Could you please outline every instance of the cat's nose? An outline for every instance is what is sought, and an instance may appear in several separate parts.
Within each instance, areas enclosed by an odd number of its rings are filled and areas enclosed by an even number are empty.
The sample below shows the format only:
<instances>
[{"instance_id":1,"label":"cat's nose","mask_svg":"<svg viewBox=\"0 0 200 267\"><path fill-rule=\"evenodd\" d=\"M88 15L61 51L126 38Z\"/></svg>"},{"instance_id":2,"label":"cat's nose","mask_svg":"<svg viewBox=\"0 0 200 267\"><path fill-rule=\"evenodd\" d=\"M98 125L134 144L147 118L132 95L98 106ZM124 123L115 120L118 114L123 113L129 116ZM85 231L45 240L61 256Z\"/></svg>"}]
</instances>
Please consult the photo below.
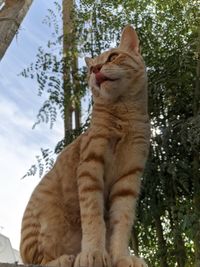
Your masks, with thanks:
<instances>
[{"instance_id":1,"label":"cat's nose","mask_svg":"<svg viewBox=\"0 0 200 267\"><path fill-rule=\"evenodd\" d=\"M102 65L100 64L97 65L92 67L91 71L95 74L99 72L100 72L100 71L102 67Z\"/></svg>"}]
</instances>

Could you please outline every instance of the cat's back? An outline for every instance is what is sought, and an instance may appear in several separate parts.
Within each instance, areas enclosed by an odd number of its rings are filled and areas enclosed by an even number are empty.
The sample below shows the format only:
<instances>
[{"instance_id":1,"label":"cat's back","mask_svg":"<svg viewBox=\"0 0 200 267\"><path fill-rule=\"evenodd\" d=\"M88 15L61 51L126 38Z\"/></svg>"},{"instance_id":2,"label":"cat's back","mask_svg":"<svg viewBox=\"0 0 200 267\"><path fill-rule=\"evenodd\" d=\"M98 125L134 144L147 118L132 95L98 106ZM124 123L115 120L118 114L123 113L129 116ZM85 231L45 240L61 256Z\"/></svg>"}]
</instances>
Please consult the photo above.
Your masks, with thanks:
<instances>
[{"instance_id":1,"label":"cat's back","mask_svg":"<svg viewBox=\"0 0 200 267\"><path fill-rule=\"evenodd\" d=\"M80 225L80 215L78 201L78 196L76 182L76 171L79 161L79 147L82 136L79 136L78 138L65 148L61 152L56 161L53 167L41 180L34 190L27 205L23 216L21 232L21 240L20 249L23 261L27 263L32 262L37 264L41 262L38 250L39 242L41 236L47 225L51 221L56 225L66 221L64 214L68 214L67 222L73 225Z\"/></svg>"},{"instance_id":2,"label":"cat's back","mask_svg":"<svg viewBox=\"0 0 200 267\"><path fill-rule=\"evenodd\" d=\"M54 208L53 203L60 203L66 201L67 197L73 192L74 198L76 198L76 172L79 161L80 153L80 142L82 138L82 135L75 140L61 151L53 167L41 180L35 188L32 194L28 203L25 211L24 216L30 211L34 217L39 217L44 215L45 211L50 211L48 210Z\"/></svg>"}]
</instances>

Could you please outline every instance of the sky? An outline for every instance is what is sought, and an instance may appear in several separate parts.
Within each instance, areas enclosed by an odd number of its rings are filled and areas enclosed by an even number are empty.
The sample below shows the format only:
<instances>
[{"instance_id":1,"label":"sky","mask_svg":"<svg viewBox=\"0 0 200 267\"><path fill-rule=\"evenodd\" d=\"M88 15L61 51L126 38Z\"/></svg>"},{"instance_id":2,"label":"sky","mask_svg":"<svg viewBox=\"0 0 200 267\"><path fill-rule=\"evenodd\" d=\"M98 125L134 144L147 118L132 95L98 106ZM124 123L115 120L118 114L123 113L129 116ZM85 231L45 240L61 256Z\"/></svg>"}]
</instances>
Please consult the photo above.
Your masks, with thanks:
<instances>
[{"instance_id":1,"label":"sky","mask_svg":"<svg viewBox=\"0 0 200 267\"><path fill-rule=\"evenodd\" d=\"M54 0L34 0L20 28L18 35L13 40L0 63L0 233L10 238L12 245L15 249L19 249L21 221L27 203L34 188L40 180L38 175L21 179L30 167L35 161L35 156L40 154L40 148L54 148L55 144L63 138L63 126L59 121L51 131L48 126L44 124L39 125L33 131L32 127L35 121L39 109L45 99L37 95L37 83L32 80L24 78L18 74L34 61L39 46L45 47L50 35L50 30L47 25L41 23L45 17L48 8L54 8Z\"/></svg>"}]
</instances>

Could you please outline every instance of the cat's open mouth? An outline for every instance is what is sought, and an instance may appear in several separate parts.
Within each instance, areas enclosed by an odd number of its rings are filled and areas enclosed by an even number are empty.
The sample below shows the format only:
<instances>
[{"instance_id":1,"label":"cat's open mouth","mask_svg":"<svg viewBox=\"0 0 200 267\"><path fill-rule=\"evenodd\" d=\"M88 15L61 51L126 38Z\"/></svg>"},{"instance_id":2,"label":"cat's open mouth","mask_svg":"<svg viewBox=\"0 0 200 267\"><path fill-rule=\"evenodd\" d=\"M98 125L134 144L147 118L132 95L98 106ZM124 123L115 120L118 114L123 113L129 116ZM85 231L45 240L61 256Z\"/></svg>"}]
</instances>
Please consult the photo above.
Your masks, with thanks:
<instances>
[{"instance_id":1,"label":"cat's open mouth","mask_svg":"<svg viewBox=\"0 0 200 267\"><path fill-rule=\"evenodd\" d=\"M101 84L106 81L115 81L118 79L112 79L104 75L103 73L99 72L95 74L96 82L99 87L100 87Z\"/></svg>"}]
</instances>

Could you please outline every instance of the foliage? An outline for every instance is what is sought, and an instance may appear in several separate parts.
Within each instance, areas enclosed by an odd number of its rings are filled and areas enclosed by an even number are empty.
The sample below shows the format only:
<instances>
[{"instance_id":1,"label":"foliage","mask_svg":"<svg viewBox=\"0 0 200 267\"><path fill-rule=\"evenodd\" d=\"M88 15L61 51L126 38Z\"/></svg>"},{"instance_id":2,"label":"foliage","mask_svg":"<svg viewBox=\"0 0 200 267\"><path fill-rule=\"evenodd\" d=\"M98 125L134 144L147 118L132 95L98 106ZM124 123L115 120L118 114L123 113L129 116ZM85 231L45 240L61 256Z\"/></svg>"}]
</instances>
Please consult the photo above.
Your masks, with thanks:
<instances>
[{"instance_id":1,"label":"foliage","mask_svg":"<svg viewBox=\"0 0 200 267\"><path fill-rule=\"evenodd\" d=\"M74 10L74 17L75 33L78 38L76 45L71 53L77 53L80 58L86 55L93 56L118 43L121 30L125 24L131 24L136 27L141 43L142 53L146 62L149 80L149 109L152 130L150 154L143 180L143 185L138 210L138 218L136 227L139 240L139 252L147 258L150 266L172 267L177 266L198 266L197 256L200 251L196 240L198 240L200 208L199 199L200 186L197 181L200 177L199 157L200 145L200 97L198 80L199 48L200 43L198 38L199 16L197 9L198 1L191 1L133 0L123 1L119 0L101 1L81 0L76 2ZM53 11L49 11L49 23L55 26L54 38L49 42L47 50L40 48L38 53L36 62L28 69L23 71L23 76L37 79L39 87L39 95L45 92L47 99L39 112L36 124L42 122L50 123L51 128L57 117L57 111L63 117L64 103L62 78L63 74L63 64L61 44L63 37L56 23L57 16ZM72 141L89 124L89 120L79 129L67 130L67 140L60 141L56 147L55 152L59 152L62 147ZM80 82L78 99L83 97L86 91L85 76L85 70L80 63L76 74ZM78 95L72 95L73 101ZM61 8L56 4L60 13Z\"/></svg>"},{"instance_id":2,"label":"foliage","mask_svg":"<svg viewBox=\"0 0 200 267\"><path fill-rule=\"evenodd\" d=\"M53 152L49 149L45 149L41 148L41 155L37 155L36 158L37 163L31 166L27 172L22 178L23 179L28 176L32 176L36 175L37 172L37 170L40 178L43 176L45 170L48 170L52 168L54 161L55 156Z\"/></svg>"}]
</instances>

